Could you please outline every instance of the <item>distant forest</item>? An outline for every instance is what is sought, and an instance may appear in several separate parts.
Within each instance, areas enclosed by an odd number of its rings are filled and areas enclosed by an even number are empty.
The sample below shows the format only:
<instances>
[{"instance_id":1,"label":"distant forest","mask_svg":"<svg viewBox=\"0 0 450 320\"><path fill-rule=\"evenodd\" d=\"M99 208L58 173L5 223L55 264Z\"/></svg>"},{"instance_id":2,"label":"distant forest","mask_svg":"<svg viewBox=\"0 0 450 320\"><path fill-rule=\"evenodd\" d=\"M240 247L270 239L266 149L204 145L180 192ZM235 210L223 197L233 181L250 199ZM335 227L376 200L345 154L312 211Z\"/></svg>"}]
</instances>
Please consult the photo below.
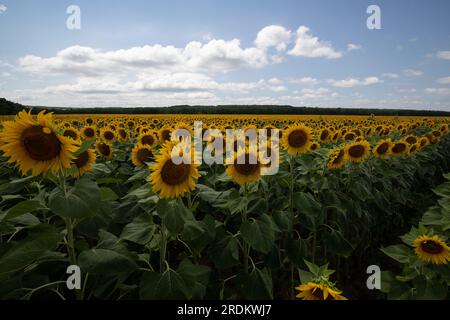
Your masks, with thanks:
<instances>
[{"instance_id":1,"label":"distant forest","mask_svg":"<svg viewBox=\"0 0 450 320\"><path fill-rule=\"evenodd\" d=\"M403 116L450 116L450 112L444 111L422 110L396 109L370 109L336 108L300 107L285 105L220 105L214 106L184 105L180 105L164 107L110 107L92 108L94 107L80 108L50 107L27 106L9 101L4 98L0 98L0 115L13 115L24 109L31 109L33 113L37 113L42 110L52 111L56 114L263 114L267 115L276 114L299 115L307 114L312 115L370 115Z\"/></svg>"}]
</instances>

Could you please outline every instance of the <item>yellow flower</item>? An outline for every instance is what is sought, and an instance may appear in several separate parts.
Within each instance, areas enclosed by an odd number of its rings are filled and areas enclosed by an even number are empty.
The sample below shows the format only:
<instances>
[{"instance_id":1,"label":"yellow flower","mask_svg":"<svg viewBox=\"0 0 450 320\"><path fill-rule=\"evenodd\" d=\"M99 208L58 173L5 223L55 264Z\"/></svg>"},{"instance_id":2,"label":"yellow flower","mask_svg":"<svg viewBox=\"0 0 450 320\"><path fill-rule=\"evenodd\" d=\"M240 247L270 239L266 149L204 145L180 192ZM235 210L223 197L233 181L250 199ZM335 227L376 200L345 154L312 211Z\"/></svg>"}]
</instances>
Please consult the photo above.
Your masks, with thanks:
<instances>
[{"instance_id":1,"label":"yellow flower","mask_svg":"<svg viewBox=\"0 0 450 320\"><path fill-rule=\"evenodd\" d=\"M350 144L345 147L345 152L347 155L349 160L355 163L358 163L363 161L370 153L370 146L369 142L365 140L360 140L362 141L356 141Z\"/></svg>"},{"instance_id":2,"label":"yellow flower","mask_svg":"<svg viewBox=\"0 0 450 320\"><path fill-rule=\"evenodd\" d=\"M227 166L226 173L229 176L237 183L241 185L250 183L258 181L261 177L261 169L262 165L259 163L258 158L257 152L244 151L244 149L240 149L235 155L233 164Z\"/></svg>"},{"instance_id":3,"label":"yellow flower","mask_svg":"<svg viewBox=\"0 0 450 320\"><path fill-rule=\"evenodd\" d=\"M99 154L105 158L107 160L109 160L112 156L112 147L109 143L100 141L99 140L96 144L96 148Z\"/></svg>"},{"instance_id":4,"label":"yellow flower","mask_svg":"<svg viewBox=\"0 0 450 320\"><path fill-rule=\"evenodd\" d=\"M336 290L330 287L323 283L308 282L307 284L304 284L297 287L295 289L301 292L295 297L305 300L347 300L347 298L343 296L341 291Z\"/></svg>"},{"instance_id":5,"label":"yellow flower","mask_svg":"<svg viewBox=\"0 0 450 320\"><path fill-rule=\"evenodd\" d=\"M283 134L281 139L283 147L287 150L288 153L292 155L301 153L305 153L309 151L310 147L313 142L312 132L310 128L302 125L295 125L288 128Z\"/></svg>"},{"instance_id":6,"label":"yellow flower","mask_svg":"<svg viewBox=\"0 0 450 320\"><path fill-rule=\"evenodd\" d=\"M74 164L75 165L77 170L74 174L75 177L79 177L83 175L84 173L92 171L93 165L95 164L96 160L96 155L94 150L93 149L89 149L81 153L72 160L72 164Z\"/></svg>"},{"instance_id":7,"label":"yellow flower","mask_svg":"<svg viewBox=\"0 0 450 320\"><path fill-rule=\"evenodd\" d=\"M8 163L16 163L23 175L31 170L33 177L48 171L56 172L70 168L73 157L72 153L76 151L78 147L77 143L70 138L59 135L53 124L52 113L44 114L44 111L40 112L34 120L30 112L22 111L16 116L14 121L6 121L2 123L4 128L1 133L3 142L0 148L9 159Z\"/></svg>"},{"instance_id":8,"label":"yellow flower","mask_svg":"<svg viewBox=\"0 0 450 320\"><path fill-rule=\"evenodd\" d=\"M328 161L327 164L327 168L331 170L334 170L339 169L345 165L349 160L347 154L343 148L335 148L337 149L332 149L329 153Z\"/></svg>"},{"instance_id":9,"label":"yellow flower","mask_svg":"<svg viewBox=\"0 0 450 320\"><path fill-rule=\"evenodd\" d=\"M152 172L149 176L153 191L159 193L161 198L176 198L182 196L186 193L195 189L195 181L199 178L198 165L193 163L192 159L185 159L186 155L181 155L185 161L179 164L172 162L171 153L172 144L167 144L156 158L156 164L151 167ZM191 162L189 163L183 163L185 162Z\"/></svg>"},{"instance_id":10,"label":"yellow flower","mask_svg":"<svg viewBox=\"0 0 450 320\"><path fill-rule=\"evenodd\" d=\"M146 162L153 162L154 160L154 155L151 148L147 145L144 145L139 143L132 149L131 160L132 158L132 163L136 166L144 166Z\"/></svg>"},{"instance_id":11,"label":"yellow flower","mask_svg":"<svg viewBox=\"0 0 450 320\"><path fill-rule=\"evenodd\" d=\"M430 262L434 264L447 264L450 259L450 248L446 244L439 236L435 235L431 237L426 235L421 235L414 240L413 245L414 246L416 255L422 260L426 262Z\"/></svg>"}]
</instances>

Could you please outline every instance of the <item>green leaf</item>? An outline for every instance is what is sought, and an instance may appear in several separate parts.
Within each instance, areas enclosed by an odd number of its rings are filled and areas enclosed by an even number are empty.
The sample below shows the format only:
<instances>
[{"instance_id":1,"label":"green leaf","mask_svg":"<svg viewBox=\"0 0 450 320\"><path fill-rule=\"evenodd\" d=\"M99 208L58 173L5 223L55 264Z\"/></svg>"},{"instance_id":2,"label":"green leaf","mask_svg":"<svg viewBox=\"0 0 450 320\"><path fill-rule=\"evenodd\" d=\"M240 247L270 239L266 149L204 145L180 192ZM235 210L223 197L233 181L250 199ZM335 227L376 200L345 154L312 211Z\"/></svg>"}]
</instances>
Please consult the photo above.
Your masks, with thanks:
<instances>
[{"instance_id":1,"label":"green leaf","mask_svg":"<svg viewBox=\"0 0 450 320\"><path fill-rule=\"evenodd\" d=\"M50 209L56 214L63 217L78 218L82 218L91 216L95 214L100 203L101 199L101 193L97 184L90 180L83 178L77 181L76 180L74 187L70 188L65 197L62 191L58 189L50 195L49 201Z\"/></svg>"},{"instance_id":2,"label":"green leaf","mask_svg":"<svg viewBox=\"0 0 450 320\"><path fill-rule=\"evenodd\" d=\"M304 260L304 262L308 268L311 273L316 277L320 275L320 267L306 260Z\"/></svg>"},{"instance_id":3,"label":"green leaf","mask_svg":"<svg viewBox=\"0 0 450 320\"><path fill-rule=\"evenodd\" d=\"M181 261L181 262L176 272L182 277L186 284L187 288L189 292L189 299L203 299L206 293L206 289L208 285L211 271L209 267L201 265L196 265L192 263L189 259L185 259Z\"/></svg>"},{"instance_id":4,"label":"green leaf","mask_svg":"<svg viewBox=\"0 0 450 320\"><path fill-rule=\"evenodd\" d=\"M136 269L135 263L131 259L124 255L114 251L106 249L92 249L84 251L79 255L78 262L82 271L83 272L87 272L91 274L106 275L115 275L125 273L130 273Z\"/></svg>"},{"instance_id":5,"label":"green leaf","mask_svg":"<svg viewBox=\"0 0 450 320\"><path fill-rule=\"evenodd\" d=\"M218 269L225 269L237 265L239 261L239 250L237 241L234 237L230 236L225 236L217 242L210 246L209 251L209 255L215 264Z\"/></svg>"},{"instance_id":6,"label":"green leaf","mask_svg":"<svg viewBox=\"0 0 450 320\"><path fill-rule=\"evenodd\" d=\"M414 282L416 289L416 298L420 300L442 300L446 298L447 294L447 286L444 287L439 281L427 279L425 276L421 276L416 278Z\"/></svg>"},{"instance_id":7,"label":"green leaf","mask_svg":"<svg viewBox=\"0 0 450 320\"><path fill-rule=\"evenodd\" d=\"M6 215L3 220L13 219L22 215L28 213L44 209L48 209L37 200L25 200L15 205L7 211Z\"/></svg>"},{"instance_id":8,"label":"green leaf","mask_svg":"<svg viewBox=\"0 0 450 320\"><path fill-rule=\"evenodd\" d=\"M91 147L95 140L93 139L91 140L87 140L83 141L83 142L80 147L75 153L74 151L74 155L77 156L89 149Z\"/></svg>"},{"instance_id":9,"label":"green leaf","mask_svg":"<svg viewBox=\"0 0 450 320\"><path fill-rule=\"evenodd\" d=\"M11 274L19 271L30 265L42 257L47 251L56 249L58 241L60 240L61 236L54 231L47 225L44 225L41 231L37 228L35 233L29 236L29 238L24 239L19 243L11 248L0 257L0 279L3 279L7 277Z\"/></svg>"},{"instance_id":10,"label":"green leaf","mask_svg":"<svg viewBox=\"0 0 450 320\"><path fill-rule=\"evenodd\" d=\"M315 231L317 223L322 217L322 208L320 204L315 199L312 194L302 192L294 193L294 203L295 207L299 210L300 214L300 219L305 227L312 231Z\"/></svg>"},{"instance_id":11,"label":"green leaf","mask_svg":"<svg viewBox=\"0 0 450 320\"><path fill-rule=\"evenodd\" d=\"M189 293L185 282L177 272L171 269L168 269L162 274L154 272L145 272L141 278L140 287L140 298L146 300L161 300L184 299L189 299Z\"/></svg>"},{"instance_id":12,"label":"green leaf","mask_svg":"<svg viewBox=\"0 0 450 320\"><path fill-rule=\"evenodd\" d=\"M264 213L260 218L252 221L253 222L244 221L241 226L240 231L243 239L255 250L265 254L269 252L274 244L275 238L272 222L269 216Z\"/></svg>"},{"instance_id":13,"label":"green leaf","mask_svg":"<svg viewBox=\"0 0 450 320\"><path fill-rule=\"evenodd\" d=\"M101 199L104 201L114 201L118 199L119 198L115 192L111 189L107 187L101 187L100 190L101 195Z\"/></svg>"},{"instance_id":14,"label":"green leaf","mask_svg":"<svg viewBox=\"0 0 450 320\"><path fill-rule=\"evenodd\" d=\"M343 237L342 233L334 230L332 230L332 231L324 235L324 239L327 246L328 251L344 257L348 257L352 252L353 250L353 246Z\"/></svg>"},{"instance_id":15,"label":"green leaf","mask_svg":"<svg viewBox=\"0 0 450 320\"><path fill-rule=\"evenodd\" d=\"M167 200L160 200L157 205L157 212L162 219L165 225L169 231L172 235L177 235L182 232L188 215L188 211L186 207L180 201L176 200L165 201Z\"/></svg>"},{"instance_id":16,"label":"green leaf","mask_svg":"<svg viewBox=\"0 0 450 320\"><path fill-rule=\"evenodd\" d=\"M120 238L122 239L131 241L139 244L144 245L150 242L154 234L158 227L153 223L153 220L151 216L147 214L142 214L134 219L131 223L127 224L122 231Z\"/></svg>"},{"instance_id":17,"label":"green leaf","mask_svg":"<svg viewBox=\"0 0 450 320\"><path fill-rule=\"evenodd\" d=\"M248 274L242 275L240 280L242 281L242 289L243 293L247 299L256 300L269 300L273 299L273 289L272 278L267 268L261 269L255 268Z\"/></svg>"},{"instance_id":18,"label":"green leaf","mask_svg":"<svg viewBox=\"0 0 450 320\"><path fill-rule=\"evenodd\" d=\"M384 248L381 249L381 251L390 257L397 261L401 263L408 263L410 259L411 253L412 255L412 250L408 247L402 244L397 244L399 245L394 245Z\"/></svg>"}]
</instances>

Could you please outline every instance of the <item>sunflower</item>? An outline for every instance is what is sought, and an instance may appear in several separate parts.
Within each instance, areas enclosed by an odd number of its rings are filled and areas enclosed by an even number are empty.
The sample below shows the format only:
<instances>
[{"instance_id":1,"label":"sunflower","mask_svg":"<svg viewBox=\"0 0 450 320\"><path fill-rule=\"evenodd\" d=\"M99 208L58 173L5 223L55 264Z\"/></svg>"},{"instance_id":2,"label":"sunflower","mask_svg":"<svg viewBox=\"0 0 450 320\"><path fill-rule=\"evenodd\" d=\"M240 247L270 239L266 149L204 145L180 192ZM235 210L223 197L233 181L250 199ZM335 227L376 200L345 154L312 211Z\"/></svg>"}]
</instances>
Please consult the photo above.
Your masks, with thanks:
<instances>
[{"instance_id":1,"label":"sunflower","mask_svg":"<svg viewBox=\"0 0 450 320\"><path fill-rule=\"evenodd\" d=\"M99 140L96 144L96 148L99 154L103 156L106 160L109 160L111 158L112 154L112 147L109 143L100 141Z\"/></svg>"},{"instance_id":2,"label":"sunflower","mask_svg":"<svg viewBox=\"0 0 450 320\"><path fill-rule=\"evenodd\" d=\"M171 138L171 129L167 127L162 127L158 132L158 136L160 141L162 142L169 141Z\"/></svg>"},{"instance_id":3,"label":"sunflower","mask_svg":"<svg viewBox=\"0 0 450 320\"><path fill-rule=\"evenodd\" d=\"M373 148L373 152L374 156L380 158L384 159L385 157L389 155L391 147L392 147L392 141L389 139L385 139L387 140L383 140L379 141L377 145Z\"/></svg>"},{"instance_id":4,"label":"sunflower","mask_svg":"<svg viewBox=\"0 0 450 320\"><path fill-rule=\"evenodd\" d=\"M408 152L410 154L412 154L420 150L420 144L418 143L414 143L416 144L413 144L409 147Z\"/></svg>"},{"instance_id":5,"label":"sunflower","mask_svg":"<svg viewBox=\"0 0 450 320\"><path fill-rule=\"evenodd\" d=\"M30 112L20 111L13 121L6 121L2 123L3 127L2 138L3 143L0 148L9 159L8 163L16 163L23 175L32 169L32 175L36 176L44 172L51 170L53 173L70 168L71 161L74 157L72 153L76 151L78 147L77 143L71 139L58 134L53 124L52 113L44 114L44 110L40 112L34 120Z\"/></svg>"},{"instance_id":6,"label":"sunflower","mask_svg":"<svg viewBox=\"0 0 450 320\"><path fill-rule=\"evenodd\" d=\"M198 171L198 166L200 165L193 164L193 161L188 161L191 163L185 163L175 164L171 158L171 150L163 150L156 158L156 164L150 168L153 171L149 176L152 186L152 190L159 193L161 198L174 198L179 197L190 191L195 190L195 182L200 175ZM162 149L170 148L170 146L168 145Z\"/></svg>"},{"instance_id":7,"label":"sunflower","mask_svg":"<svg viewBox=\"0 0 450 320\"><path fill-rule=\"evenodd\" d=\"M418 257L422 260L426 262L431 262L434 264L447 264L448 261L450 261L450 248L446 245L445 241L436 235L433 236L421 235L414 240L413 245L415 248L415 252Z\"/></svg>"},{"instance_id":8,"label":"sunflower","mask_svg":"<svg viewBox=\"0 0 450 320\"><path fill-rule=\"evenodd\" d=\"M262 164L258 161L257 153L253 152L244 151L243 149L239 149L239 150L235 155L233 164L229 165L226 170L226 174L232 178L235 182L242 185L258 181L261 176L261 170ZM257 163L250 163L255 162Z\"/></svg>"},{"instance_id":9,"label":"sunflower","mask_svg":"<svg viewBox=\"0 0 450 320\"><path fill-rule=\"evenodd\" d=\"M153 162L154 160L154 155L151 148L147 145L140 144L138 143L132 150L131 158L134 165L138 167L139 166L144 166L146 162Z\"/></svg>"},{"instance_id":10,"label":"sunflower","mask_svg":"<svg viewBox=\"0 0 450 320\"><path fill-rule=\"evenodd\" d=\"M114 141L116 137L116 132L111 129L106 128L102 128L100 131L100 135L103 140L107 142L112 142Z\"/></svg>"},{"instance_id":11,"label":"sunflower","mask_svg":"<svg viewBox=\"0 0 450 320\"><path fill-rule=\"evenodd\" d=\"M312 136L311 129L303 125L295 125L288 128L283 134L282 139L282 144L289 154L294 155L294 154L305 153L309 151L310 147L313 142L313 138Z\"/></svg>"},{"instance_id":12,"label":"sunflower","mask_svg":"<svg viewBox=\"0 0 450 320\"><path fill-rule=\"evenodd\" d=\"M339 169L342 167L349 161L347 155L344 148L335 148L337 149L332 149L329 153L328 161L327 164L327 168L331 170Z\"/></svg>"},{"instance_id":13,"label":"sunflower","mask_svg":"<svg viewBox=\"0 0 450 320\"><path fill-rule=\"evenodd\" d=\"M91 139L95 138L96 134L96 128L93 126L86 126L81 129L81 135L82 135L84 139Z\"/></svg>"},{"instance_id":14,"label":"sunflower","mask_svg":"<svg viewBox=\"0 0 450 320\"><path fill-rule=\"evenodd\" d=\"M137 142L143 145L148 145L146 146L152 147L157 143L157 139L153 131L149 131L146 133L140 134L137 139Z\"/></svg>"},{"instance_id":15,"label":"sunflower","mask_svg":"<svg viewBox=\"0 0 450 320\"><path fill-rule=\"evenodd\" d=\"M63 129L62 134L63 136L68 137L74 140L74 141L78 141L80 137L78 130L70 126L68 126Z\"/></svg>"},{"instance_id":16,"label":"sunflower","mask_svg":"<svg viewBox=\"0 0 450 320\"><path fill-rule=\"evenodd\" d=\"M360 140L362 141L356 141L350 144L345 147L345 152L347 155L349 160L355 163L358 163L363 161L370 153L370 146L369 142L365 140Z\"/></svg>"},{"instance_id":17,"label":"sunflower","mask_svg":"<svg viewBox=\"0 0 450 320\"><path fill-rule=\"evenodd\" d=\"M128 132L123 128L119 128L117 131L119 139L121 143L126 143L128 141L129 137Z\"/></svg>"},{"instance_id":18,"label":"sunflower","mask_svg":"<svg viewBox=\"0 0 450 320\"><path fill-rule=\"evenodd\" d=\"M404 140L411 145L412 145L418 142L418 137L412 135L408 135L410 136L407 136Z\"/></svg>"},{"instance_id":19,"label":"sunflower","mask_svg":"<svg viewBox=\"0 0 450 320\"><path fill-rule=\"evenodd\" d=\"M81 153L72 160L72 164L76 165L77 171L73 174L76 178L81 176L85 173L91 171L96 161L96 155L94 150L92 149L87 149L87 150Z\"/></svg>"},{"instance_id":20,"label":"sunflower","mask_svg":"<svg viewBox=\"0 0 450 320\"><path fill-rule=\"evenodd\" d=\"M313 151L318 150L320 148L320 144L316 142L313 142L310 147L310 150Z\"/></svg>"},{"instance_id":21,"label":"sunflower","mask_svg":"<svg viewBox=\"0 0 450 320\"><path fill-rule=\"evenodd\" d=\"M305 300L347 300L347 298L343 296L341 291L339 291L324 283L307 282L309 283L305 284L296 287L295 289L301 292L295 297Z\"/></svg>"},{"instance_id":22,"label":"sunflower","mask_svg":"<svg viewBox=\"0 0 450 320\"><path fill-rule=\"evenodd\" d=\"M392 144L390 151L390 155L391 154L396 157L398 157L400 156L408 153L408 143L405 141L400 140Z\"/></svg>"}]
</instances>

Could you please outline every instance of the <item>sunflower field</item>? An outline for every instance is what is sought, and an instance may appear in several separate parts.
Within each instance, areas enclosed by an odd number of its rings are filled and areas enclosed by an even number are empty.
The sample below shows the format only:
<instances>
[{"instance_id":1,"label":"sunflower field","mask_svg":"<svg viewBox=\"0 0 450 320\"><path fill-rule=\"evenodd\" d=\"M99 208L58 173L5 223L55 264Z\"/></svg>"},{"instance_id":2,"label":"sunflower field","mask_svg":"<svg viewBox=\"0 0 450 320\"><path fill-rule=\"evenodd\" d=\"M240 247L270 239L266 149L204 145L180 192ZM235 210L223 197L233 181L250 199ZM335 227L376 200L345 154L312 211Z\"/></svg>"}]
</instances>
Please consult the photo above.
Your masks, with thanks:
<instances>
[{"instance_id":1,"label":"sunflower field","mask_svg":"<svg viewBox=\"0 0 450 320\"><path fill-rule=\"evenodd\" d=\"M330 116L198 115L54 115L42 112L36 116L22 110L17 116L0 118L0 299L122 300L137 299L303 299L307 300L384 299L448 299L450 279L450 184L450 134L448 118ZM265 163L175 163L170 156L177 143L172 136L173 130L183 128L191 132L195 121L203 121L203 130L215 129L225 135L227 129L267 129L270 141L278 131L280 142L279 157L270 159L280 168L275 175L264 175ZM369 265L377 265L382 271L380 290L369 290L366 283ZM79 266L81 280L76 289L67 287L68 266ZM259 152L244 144L242 148L234 144L235 151L246 159ZM210 138L201 142L205 148L219 138ZM271 148L265 150L270 158Z\"/></svg>"}]
</instances>

